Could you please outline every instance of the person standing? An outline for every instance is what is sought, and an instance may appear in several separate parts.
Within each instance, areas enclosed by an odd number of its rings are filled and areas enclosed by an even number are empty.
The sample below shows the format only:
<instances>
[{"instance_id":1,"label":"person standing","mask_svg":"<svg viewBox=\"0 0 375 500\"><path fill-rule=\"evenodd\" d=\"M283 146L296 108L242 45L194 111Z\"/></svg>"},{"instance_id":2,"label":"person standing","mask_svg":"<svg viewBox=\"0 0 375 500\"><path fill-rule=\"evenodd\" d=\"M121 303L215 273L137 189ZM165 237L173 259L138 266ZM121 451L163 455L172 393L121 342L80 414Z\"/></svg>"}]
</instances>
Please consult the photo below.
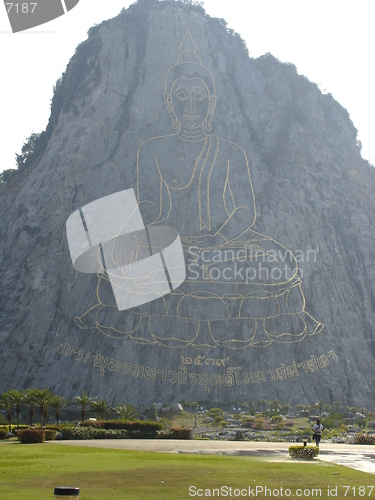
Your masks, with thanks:
<instances>
[{"instance_id":1,"label":"person standing","mask_svg":"<svg viewBox=\"0 0 375 500\"><path fill-rule=\"evenodd\" d=\"M318 447L319 447L322 432L324 428L319 419L318 419L314 425L313 428L313 440L315 440L317 448Z\"/></svg>"}]
</instances>

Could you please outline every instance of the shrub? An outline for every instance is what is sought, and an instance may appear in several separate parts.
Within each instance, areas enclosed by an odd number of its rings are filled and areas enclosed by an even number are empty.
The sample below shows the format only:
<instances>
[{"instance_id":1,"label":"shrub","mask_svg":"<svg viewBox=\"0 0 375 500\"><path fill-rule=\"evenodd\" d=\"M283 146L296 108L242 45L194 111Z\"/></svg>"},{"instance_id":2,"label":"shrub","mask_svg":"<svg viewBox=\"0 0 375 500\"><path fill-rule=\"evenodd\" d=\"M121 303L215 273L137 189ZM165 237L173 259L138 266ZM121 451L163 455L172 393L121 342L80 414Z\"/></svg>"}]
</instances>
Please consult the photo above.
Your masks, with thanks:
<instances>
[{"instance_id":1,"label":"shrub","mask_svg":"<svg viewBox=\"0 0 375 500\"><path fill-rule=\"evenodd\" d=\"M128 434L126 430L124 429L115 430L111 429L95 429L93 435L94 433L93 438L96 439L124 439L128 438Z\"/></svg>"},{"instance_id":2,"label":"shrub","mask_svg":"<svg viewBox=\"0 0 375 500\"><path fill-rule=\"evenodd\" d=\"M65 427L62 429L63 439L66 440L73 440L96 439L124 439L128 437L128 432L124 429L115 430L111 429L105 429L90 427Z\"/></svg>"},{"instance_id":3,"label":"shrub","mask_svg":"<svg viewBox=\"0 0 375 500\"><path fill-rule=\"evenodd\" d=\"M374 436L369 434L358 434L357 437L356 443L358 444L367 445L373 445L374 443Z\"/></svg>"},{"instance_id":4,"label":"shrub","mask_svg":"<svg viewBox=\"0 0 375 500\"><path fill-rule=\"evenodd\" d=\"M87 439L89 438L89 432L90 432L88 427L78 427L64 426L61 431L63 436L62 439L66 440Z\"/></svg>"},{"instance_id":5,"label":"shrub","mask_svg":"<svg viewBox=\"0 0 375 500\"><path fill-rule=\"evenodd\" d=\"M313 460L319 453L319 449L318 447L306 446L293 446L289 447L289 454L293 459L308 460Z\"/></svg>"},{"instance_id":6,"label":"shrub","mask_svg":"<svg viewBox=\"0 0 375 500\"><path fill-rule=\"evenodd\" d=\"M85 421L80 424L81 429L89 427L110 430L127 430L127 438L138 439L152 439L157 437L157 433L164 427L160 422L135 420L136 421L118 420L99 420L95 422Z\"/></svg>"},{"instance_id":7,"label":"shrub","mask_svg":"<svg viewBox=\"0 0 375 500\"><path fill-rule=\"evenodd\" d=\"M330 412L328 417L322 419L322 424L326 430L327 429L339 428L345 423L341 414L337 412Z\"/></svg>"},{"instance_id":8,"label":"shrub","mask_svg":"<svg viewBox=\"0 0 375 500\"><path fill-rule=\"evenodd\" d=\"M265 428L265 423L263 417L261 416L256 415L255 419L254 426L256 430L261 430Z\"/></svg>"},{"instance_id":9,"label":"shrub","mask_svg":"<svg viewBox=\"0 0 375 500\"><path fill-rule=\"evenodd\" d=\"M189 440L190 438L190 429L186 428L172 428L169 430L161 430L158 434L158 438L163 439L172 439Z\"/></svg>"},{"instance_id":10,"label":"shrub","mask_svg":"<svg viewBox=\"0 0 375 500\"><path fill-rule=\"evenodd\" d=\"M366 427L367 421L367 419L365 418L358 418L355 422L356 425L362 428Z\"/></svg>"},{"instance_id":11,"label":"shrub","mask_svg":"<svg viewBox=\"0 0 375 500\"><path fill-rule=\"evenodd\" d=\"M242 427L249 428L253 428L255 423L255 418L253 417L249 417L245 419L244 419L242 423Z\"/></svg>"},{"instance_id":12,"label":"shrub","mask_svg":"<svg viewBox=\"0 0 375 500\"><path fill-rule=\"evenodd\" d=\"M54 425L46 425L45 428L46 430L50 430L59 431L61 430L61 424L60 426Z\"/></svg>"},{"instance_id":13,"label":"shrub","mask_svg":"<svg viewBox=\"0 0 375 500\"><path fill-rule=\"evenodd\" d=\"M207 416L210 417L214 418L218 416L222 416L224 415L223 411L219 408L212 408L207 412Z\"/></svg>"},{"instance_id":14,"label":"shrub","mask_svg":"<svg viewBox=\"0 0 375 500\"><path fill-rule=\"evenodd\" d=\"M45 439L45 431L43 430L33 430L29 429L31 430L22 430L18 431L17 436L18 440L20 440L22 444L23 443L43 443Z\"/></svg>"},{"instance_id":15,"label":"shrub","mask_svg":"<svg viewBox=\"0 0 375 500\"><path fill-rule=\"evenodd\" d=\"M29 429L30 427L29 425L21 424L19 426L20 431L22 429ZM5 424L7 425L0 425L0 429L5 429L8 433L9 428L9 424ZM18 428L16 423L11 425L12 432L14 432Z\"/></svg>"},{"instance_id":16,"label":"shrub","mask_svg":"<svg viewBox=\"0 0 375 500\"><path fill-rule=\"evenodd\" d=\"M276 416L272 416L271 421L271 423L278 424L278 423L282 423L283 421L283 417L280 415L274 415Z\"/></svg>"},{"instance_id":17,"label":"shrub","mask_svg":"<svg viewBox=\"0 0 375 500\"><path fill-rule=\"evenodd\" d=\"M5 439L7 434L7 430L2 428L0 428L0 440L4 440Z\"/></svg>"},{"instance_id":18,"label":"shrub","mask_svg":"<svg viewBox=\"0 0 375 500\"><path fill-rule=\"evenodd\" d=\"M45 432L45 440L47 441L51 441L55 439L57 431L55 430L50 429L46 429Z\"/></svg>"}]
</instances>

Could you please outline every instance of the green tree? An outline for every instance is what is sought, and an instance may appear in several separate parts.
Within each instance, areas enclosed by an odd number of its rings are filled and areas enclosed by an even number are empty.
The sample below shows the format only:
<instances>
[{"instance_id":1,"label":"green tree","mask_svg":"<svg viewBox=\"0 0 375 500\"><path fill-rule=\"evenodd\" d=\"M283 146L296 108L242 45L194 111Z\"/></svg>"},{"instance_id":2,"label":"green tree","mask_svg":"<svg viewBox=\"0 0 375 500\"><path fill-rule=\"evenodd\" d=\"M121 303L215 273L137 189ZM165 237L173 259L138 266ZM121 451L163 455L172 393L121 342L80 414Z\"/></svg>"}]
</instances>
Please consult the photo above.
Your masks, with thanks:
<instances>
[{"instance_id":1,"label":"green tree","mask_svg":"<svg viewBox=\"0 0 375 500\"><path fill-rule=\"evenodd\" d=\"M30 402L29 416L30 418L30 428L32 425L33 418L35 414L34 407L34 403L32 402Z\"/></svg>"},{"instance_id":2,"label":"green tree","mask_svg":"<svg viewBox=\"0 0 375 500\"><path fill-rule=\"evenodd\" d=\"M102 400L95 401L90 404L90 409L94 411L100 418L105 419L106 417L112 409L112 408L108 401L104 399L100 399Z\"/></svg>"},{"instance_id":3,"label":"green tree","mask_svg":"<svg viewBox=\"0 0 375 500\"><path fill-rule=\"evenodd\" d=\"M271 413L278 413L280 410L282 406L282 404L279 400L275 399L277 400L273 400L269 401L269 404Z\"/></svg>"},{"instance_id":4,"label":"green tree","mask_svg":"<svg viewBox=\"0 0 375 500\"><path fill-rule=\"evenodd\" d=\"M38 389L31 389L28 394L29 396L29 400L33 403L39 406L40 416L41 414L41 429L43 426L43 421L45 413L54 395L48 388L42 389L44 390Z\"/></svg>"},{"instance_id":5,"label":"green tree","mask_svg":"<svg viewBox=\"0 0 375 500\"><path fill-rule=\"evenodd\" d=\"M311 411L311 409L310 405L306 404L297 404L295 408L297 412L306 411Z\"/></svg>"},{"instance_id":6,"label":"green tree","mask_svg":"<svg viewBox=\"0 0 375 500\"><path fill-rule=\"evenodd\" d=\"M255 406L252 401L248 400L250 401L243 402L242 405L244 407L248 409L249 414L254 415L256 411L256 410Z\"/></svg>"},{"instance_id":7,"label":"green tree","mask_svg":"<svg viewBox=\"0 0 375 500\"><path fill-rule=\"evenodd\" d=\"M27 394L24 392L13 389L14 390L10 390L5 393L9 399L13 402L13 406L14 406L16 410L17 420L17 427L19 430L19 420L21 409L21 404L27 401Z\"/></svg>"},{"instance_id":8,"label":"green tree","mask_svg":"<svg viewBox=\"0 0 375 500\"><path fill-rule=\"evenodd\" d=\"M319 416L321 416L324 403L320 400L316 402L314 406L315 406L316 410L317 408L319 412Z\"/></svg>"},{"instance_id":9,"label":"green tree","mask_svg":"<svg viewBox=\"0 0 375 500\"><path fill-rule=\"evenodd\" d=\"M342 403L338 401L334 401L332 405L334 411L335 411L339 413L341 413L343 408L343 404Z\"/></svg>"},{"instance_id":10,"label":"green tree","mask_svg":"<svg viewBox=\"0 0 375 500\"><path fill-rule=\"evenodd\" d=\"M189 6L195 6L203 8L204 4L204 2L199 0L180 0L184 3Z\"/></svg>"},{"instance_id":11,"label":"green tree","mask_svg":"<svg viewBox=\"0 0 375 500\"><path fill-rule=\"evenodd\" d=\"M191 411L196 409L196 408L198 404L196 401L184 400L182 400L181 403L184 409L187 408Z\"/></svg>"},{"instance_id":12,"label":"green tree","mask_svg":"<svg viewBox=\"0 0 375 500\"><path fill-rule=\"evenodd\" d=\"M149 407L144 409L143 411L143 415L149 420L157 421L158 419L157 411L156 410L155 405L154 407L153 405Z\"/></svg>"},{"instance_id":13,"label":"green tree","mask_svg":"<svg viewBox=\"0 0 375 500\"><path fill-rule=\"evenodd\" d=\"M290 412L292 408L293 407L289 404L285 403L281 403L280 406L280 412L283 416L284 415Z\"/></svg>"},{"instance_id":14,"label":"green tree","mask_svg":"<svg viewBox=\"0 0 375 500\"><path fill-rule=\"evenodd\" d=\"M55 415L57 424L57 427L59 424L60 414L60 410L67 405L66 401L63 397L56 395L51 399L50 403L50 407L55 411Z\"/></svg>"},{"instance_id":15,"label":"green tree","mask_svg":"<svg viewBox=\"0 0 375 500\"><path fill-rule=\"evenodd\" d=\"M29 138L25 142L22 147L21 154L16 154L16 160L18 167L19 171L23 171L32 161L40 156L44 152L46 145L46 132L44 131L40 133L35 133L31 134Z\"/></svg>"},{"instance_id":16,"label":"green tree","mask_svg":"<svg viewBox=\"0 0 375 500\"><path fill-rule=\"evenodd\" d=\"M6 392L2 394L0 402L0 407L5 409L7 414L6 417L8 421L9 425L9 432L11 432L11 426L12 416L11 411L14 406L14 400Z\"/></svg>"},{"instance_id":17,"label":"green tree","mask_svg":"<svg viewBox=\"0 0 375 500\"><path fill-rule=\"evenodd\" d=\"M90 406L94 403L94 399L89 397L87 393L88 392L84 390L81 396L77 396L74 400L74 402L82 407L81 414L82 421L83 420L85 420L86 412L86 408Z\"/></svg>"},{"instance_id":18,"label":"green tree","mask_svg":"<svg viewBox=\"0 0 375 500\"><path fill-rule=\"evenodd\" d=\"M320 416L322 415L322 411L326 410L330 410L330 405L320 400L316 402L314 406L318 409L319 413L319 417Z\"/></svg>"},{"instance_id":19,"label":"green tree","mask_svg":"<svg viewBox=\"0 0 375 500\"><path fill-rule=\"evenodd\" d=\"M7 169L0 173L0 184L9 181L13 176L17 174L17 169Z\"/></svg>"},{"instance_id":20,"label":"green tree","mask_svg":"<svg viewBox=\"0 0 375 500\"><path fill-rule=\"evenodd\" d=\"M114 407L115 412L119 415L121 419L129 420L133 420L137 418L140 414L137 407L133 406L129 403L127 403L123 405L118 405Z\"/></svg>"},{"instance_id":21,"label":"green tree","mask_svg":"<svg viewBox=\"0 0 375 500\"><path fill-rule=\"evenodd\" d=\"M258 401L258 407L261 407L262 409L262 413L266 412L265 411L266 405L267 407L269 403L266 399L262 399Z\"/></svg>"}]
</instances>

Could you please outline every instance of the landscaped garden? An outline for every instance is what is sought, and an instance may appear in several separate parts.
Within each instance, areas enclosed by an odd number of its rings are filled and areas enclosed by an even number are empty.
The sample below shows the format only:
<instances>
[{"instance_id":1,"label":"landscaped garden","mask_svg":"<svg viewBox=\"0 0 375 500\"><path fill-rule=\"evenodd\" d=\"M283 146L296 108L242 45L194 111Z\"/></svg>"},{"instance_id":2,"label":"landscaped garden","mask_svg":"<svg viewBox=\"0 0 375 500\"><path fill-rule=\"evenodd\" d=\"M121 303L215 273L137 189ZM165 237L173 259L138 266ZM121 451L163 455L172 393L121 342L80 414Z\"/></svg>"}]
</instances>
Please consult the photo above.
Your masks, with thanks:
<instances>
[{"instance_id":1,"label":"landscaped garden","mask_svg":"<svg viewBox=\"0 0 375 500\"><path fill-rule=\"evenodd\" d=\"M375 414L365 409L318 403L310 407L304 404L294 408L277 401L235 402L220 406L208 402L183 401L182 406L167 403L138 408L128 403L110 405L108 401L98 400L84 392L69 402L47 390L33 389L25 392L12 390L2 394L0 418L0 437L7 438L0 441L0 500L44 499L53 498L54 486L76 486L81 488L81 499L174 499L207 496L234 498L241 496L254 496L257 487L257 499L281 496L316 496L323 498L334 496L352 498L360 496L374 496L371 487L373 476L346 468L325 463L315 459L312 463L293 461L285 456L280 462L273 462L265 458L149 453L55 445L47 442L39 444L22 444L53 439L56 435L61 439L142 438L187 439L193 435L195 439L229 439L294 441L302 436L311 435L311 424L318 415L326 428L324 438L345 440L353 432L357 431L357 442L372 445ZM294 458L301 458L300 451L295 447Z\"/></svg>"},{"instance_id":2,"label":"landscaped garden","mask_svg":"<svg viewBox=\"0 0 375 500\"><path fill-rule=\"evenodd\" d=\"M312 436L312 425L316 418L321 418L324 427L323 440L364 444L374 444L375 413L364 408L343 406L339 403L328 404L320 401L313 405L300 404L293 408L289 405L278 401L261 400L256 403L249 401L228 403L219 406L206 401L183 401L179 404L159 403L146 407L136 407L128 403L121 402L112 406L108 401L89 396L85 391L70 401L45 389L31 389L26 391L10 390L2 394L0 402L0 438L11 437L10 430L20 438L23 430L38 427L47 430L46 440L52 440L58 431L57 438L63 439L140 438L207 439L223 440L240 439L258 441L301 441L303 436ZM29 434L24 432L24 440L28 439Z\"/></svg>"},{"instance_id":3,"label":"landscaped garden","mask_svg":"<svg viewBox=\"0 0 375 500\"><path fill-rule=\"evenodd\" d=\"M364 490L367 498L375 476L346 468L317 461L310 463L293 462L287 459L281 462L272 462L264 458L152 453L65 446L48 443L27 445L9 441L0 442L0 497L5 500L52 500L55 486L75 486L80 488L81 500L131 500L136 499L149 500L179 500L211 494L221 491L226 498L238 498L240 490L248 496L258 487L257 498L277 498L283 490L283 496L298 496L297 489L301 489L302 497L328 498L328 488L340 498L357 498ZM350 489L344 488L350 484Z\"/></svg>"}]
</instances>

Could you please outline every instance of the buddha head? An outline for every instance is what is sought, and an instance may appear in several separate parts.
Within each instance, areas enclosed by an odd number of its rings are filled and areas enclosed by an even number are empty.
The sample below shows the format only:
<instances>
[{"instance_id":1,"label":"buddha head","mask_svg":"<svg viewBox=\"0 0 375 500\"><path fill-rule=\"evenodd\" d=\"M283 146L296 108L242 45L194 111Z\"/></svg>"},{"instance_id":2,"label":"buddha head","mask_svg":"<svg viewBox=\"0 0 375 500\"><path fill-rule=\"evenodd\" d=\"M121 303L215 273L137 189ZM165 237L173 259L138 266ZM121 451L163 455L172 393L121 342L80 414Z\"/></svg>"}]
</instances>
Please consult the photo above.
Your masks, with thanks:
<instances>
[{"instance_id":1,"label":"buddha head","mask_svg":"<svg viewBox=\"0 0 375 500\"><path fill-rule=\"evenodd\" d=\"M216 106L215 83L211 72L203 65L199 56L196 51L196 46L191 36L188 30L180 46L180 52L176 64L170 68L166 76L165 81L164 100L172 122L172 129L178 130L183 126L186 130L193 131L198 129L203 126L205 131L210 131L212 117Z\"/></svg>"}]
</instances>

